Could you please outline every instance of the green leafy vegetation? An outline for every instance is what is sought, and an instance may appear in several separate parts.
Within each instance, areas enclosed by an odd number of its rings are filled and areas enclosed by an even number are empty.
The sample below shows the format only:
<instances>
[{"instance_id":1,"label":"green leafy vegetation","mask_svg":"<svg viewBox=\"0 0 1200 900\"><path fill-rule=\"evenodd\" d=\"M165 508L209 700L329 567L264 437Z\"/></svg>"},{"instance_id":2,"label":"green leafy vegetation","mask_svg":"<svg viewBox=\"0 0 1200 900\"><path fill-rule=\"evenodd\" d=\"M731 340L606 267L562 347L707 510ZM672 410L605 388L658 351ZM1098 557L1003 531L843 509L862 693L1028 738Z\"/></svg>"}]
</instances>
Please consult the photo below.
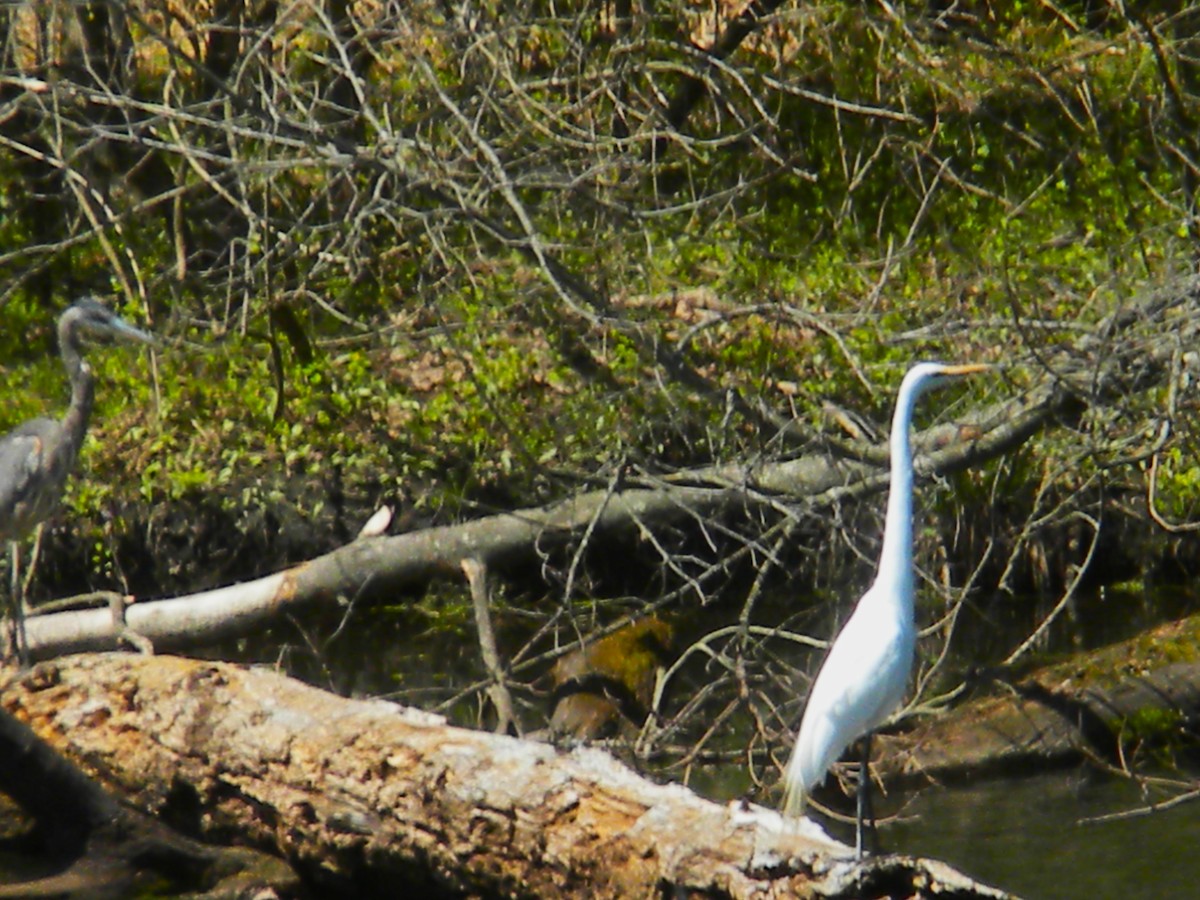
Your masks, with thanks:
<instances>
[{"instance_id":1,"label":"green leafy vegetation","mask_svg":"<svg viewBox=\"0 0 1200 900\"><path fill-rule=\"evenodd\" d=\"M956 410L1018 394L1042 375L1045 359L1147 287L1193 266L1196 72L1187 18L1148 11L1142 21L1070 6L955 4L953 16L922 2L879 6L827 2L781 6L734 47L708 54L731 23L685 4L654 4L621 21L605 5L473 4L470 21L435 3L348 6L339 18L263 7L232 30L199 6L175 17L139 3L111 44L121 65L90 59L78 30L33 4L0 12L15 37L2 62L6 76L48 79L16 99L0 153L0 429L66 404L65 380L53 352L55 314L82 290L100 292L165 339L155 357L121 348L92 350L100 403L67 504L71 532L96 571L132 569L116 532L172 536L145 554L171 561L140 570L155 591L184 590L210 578L277 567L347 540L381 501L395 504L408 528L561 500L578 490L718 463L794 455L839 432L828 407L861 414L866 431L885 429L896 384L913 359L935 357L1007 364L921 415L948 422ZM1187 393L1098 401L1009 458L929 489L923 547L931 586L961 582L994 541L993 580L1000 598L1061 592L1086 557L1080 521L1132 520L1154 461L1155 510L1171 522L1191 523L1200 511L1195 426ZM612 559L547 560L540 571L513 576L545 617L584 593L695 596L730 616L775 550L758 543L777 523L744 520L618 546ZM875 521L846 510L776 562L784 589L805 596L836 594L871 557ZM422 608L430 630L465 637L468 607L440 593ZM1120 563L1151 580L1168 551ZM229 544L223 569L198 545L214 535ZM979 604L981 619L1005 614L1004 599Z\"/></svg>"}]
</instances>

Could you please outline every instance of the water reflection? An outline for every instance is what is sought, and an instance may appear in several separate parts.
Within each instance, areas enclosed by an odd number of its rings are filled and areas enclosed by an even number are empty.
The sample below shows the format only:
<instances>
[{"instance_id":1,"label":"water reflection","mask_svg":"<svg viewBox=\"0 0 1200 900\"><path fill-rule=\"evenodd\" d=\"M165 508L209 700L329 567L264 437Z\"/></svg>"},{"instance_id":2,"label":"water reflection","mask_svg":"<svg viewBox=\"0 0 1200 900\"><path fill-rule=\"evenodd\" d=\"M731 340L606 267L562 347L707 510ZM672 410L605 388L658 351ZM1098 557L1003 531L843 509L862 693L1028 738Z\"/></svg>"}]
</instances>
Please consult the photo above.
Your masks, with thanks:
<instances>
[{"instance_id":1,"label":"water reflection","mask_svg":"<svg viewBox=\"0 0 1200 900\"><path fill-rule=\"evenodd\" d=\"M991 782L970 787L924 790L904 806L906 820L882 831L886 849L945 860L968 875L1032 900L1090 900L1195 896L1200 881L1200 857L1195 840L1200 828L1200 803L1190 803L1153 815L1092 825L1079 825L1080 819L1141 806L1146 802L1130 782L1085 777L1077 772Z\"/></svg>"}]
</instances>

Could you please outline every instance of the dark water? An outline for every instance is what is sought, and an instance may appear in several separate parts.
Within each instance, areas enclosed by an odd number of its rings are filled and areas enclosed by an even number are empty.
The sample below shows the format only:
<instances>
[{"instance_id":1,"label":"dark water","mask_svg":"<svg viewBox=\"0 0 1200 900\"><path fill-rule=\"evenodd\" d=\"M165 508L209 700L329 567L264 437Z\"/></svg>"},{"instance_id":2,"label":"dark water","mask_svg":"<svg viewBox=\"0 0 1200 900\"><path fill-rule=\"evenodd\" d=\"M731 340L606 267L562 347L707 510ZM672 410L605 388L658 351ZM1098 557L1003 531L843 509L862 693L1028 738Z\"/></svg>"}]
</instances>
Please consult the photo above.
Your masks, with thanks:
<instances>
[{"instance_id":1,"label":"dark water","mask_svg":"<svg viewBox=\"0 0 1200 900\"><path fill-rule=\"evenodd\" d=\"M991 782L968 787L927 789L910 799L902 813L908 820L882 830L885 849L941 859L974 878L1032 900L1112 900L1134 898L1200 898L1200 800L1156 814L1097 824L1079 824L1081 819L1145 806L1148 802L1130 782L1084 776L1076 772Z\"/></svg>"}]
</instances>

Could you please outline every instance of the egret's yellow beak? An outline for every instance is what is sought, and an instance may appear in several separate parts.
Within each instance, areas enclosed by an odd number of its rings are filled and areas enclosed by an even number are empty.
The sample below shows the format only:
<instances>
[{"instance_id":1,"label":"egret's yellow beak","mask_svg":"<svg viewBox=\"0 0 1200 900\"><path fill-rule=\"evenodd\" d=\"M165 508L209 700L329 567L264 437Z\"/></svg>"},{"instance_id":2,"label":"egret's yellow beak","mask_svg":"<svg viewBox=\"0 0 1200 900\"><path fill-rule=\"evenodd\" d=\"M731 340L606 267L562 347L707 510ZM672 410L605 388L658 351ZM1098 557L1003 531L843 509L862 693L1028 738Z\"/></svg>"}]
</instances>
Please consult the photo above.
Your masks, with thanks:
<instances>
[{"instance_id":1,"label":"egret's yellow beak","mask_svg":"<svg viewBox=\"0 0 1200 900\"><path fill-rule=\"evenodd\" d=\"M989 370L992 367L988 364L965 364L961 365L951 365L943 367L942 374L952 376L959 376L971 374Z\"/></svg>"}]
</instances>

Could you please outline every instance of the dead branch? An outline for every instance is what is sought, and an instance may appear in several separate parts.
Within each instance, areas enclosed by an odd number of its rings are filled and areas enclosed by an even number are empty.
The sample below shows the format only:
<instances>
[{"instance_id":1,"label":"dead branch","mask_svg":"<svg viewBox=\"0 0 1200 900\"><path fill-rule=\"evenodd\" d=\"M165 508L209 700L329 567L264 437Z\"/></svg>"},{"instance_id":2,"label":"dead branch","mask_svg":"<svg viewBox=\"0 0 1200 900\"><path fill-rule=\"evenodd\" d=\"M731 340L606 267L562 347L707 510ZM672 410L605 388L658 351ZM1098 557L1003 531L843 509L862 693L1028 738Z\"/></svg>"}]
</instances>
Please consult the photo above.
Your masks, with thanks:
<instances>
[{"instance_id":1,"label":"dead branch","mask_svg":"<svg viewBox=\"0 0 1200 900\"><path fill-rule=\"evenodd\" d=\"M488 575L486 566L474 557L462 561L461 567L468 581L477 628L481 657L493 682L488 691L497 715L496 734L506 734L516 723L512 699L508 689L492 623L490 596L487 583Z\"/></svg>"},{"instance_id":2,"label":"dead branch","mask_svg":"<svg viewBox=\"0 0 1200 900\"><path fill-rule=\"evenodd\" d=\"M654 529L700 516L709 519L749 507L769 508L796 519L819 515L839 505L884 491L888 483L885 455L879 448L867 448L860 460L815 451L791 460L705 467L663 478L629 479L624 489L588 491L556 503L390 537L357 541L296 567L249 582L167 600L141 601L129 607L124 627L163 651L196 646L247 633L284 610L361 596L365 590L425 584L434 579L460 577L463 560L474 559L489 567L531 559L538 552L569 545L585 534L652 534ZM942 476L1008 453L1060 417L1076 417L1084 410L1152 389L1170 376L1175 347L1200 335L1200 282L1188 279L1152 295L1141 304L1117 311L1074 344L1043 360L1044 370L1021 396L924 432L917 440L919 473ZM34 660L71 652L117 649L122 633L107 610L92 609L35 617L28 624L29 651Z\"/></svg>"}]
</instances>

